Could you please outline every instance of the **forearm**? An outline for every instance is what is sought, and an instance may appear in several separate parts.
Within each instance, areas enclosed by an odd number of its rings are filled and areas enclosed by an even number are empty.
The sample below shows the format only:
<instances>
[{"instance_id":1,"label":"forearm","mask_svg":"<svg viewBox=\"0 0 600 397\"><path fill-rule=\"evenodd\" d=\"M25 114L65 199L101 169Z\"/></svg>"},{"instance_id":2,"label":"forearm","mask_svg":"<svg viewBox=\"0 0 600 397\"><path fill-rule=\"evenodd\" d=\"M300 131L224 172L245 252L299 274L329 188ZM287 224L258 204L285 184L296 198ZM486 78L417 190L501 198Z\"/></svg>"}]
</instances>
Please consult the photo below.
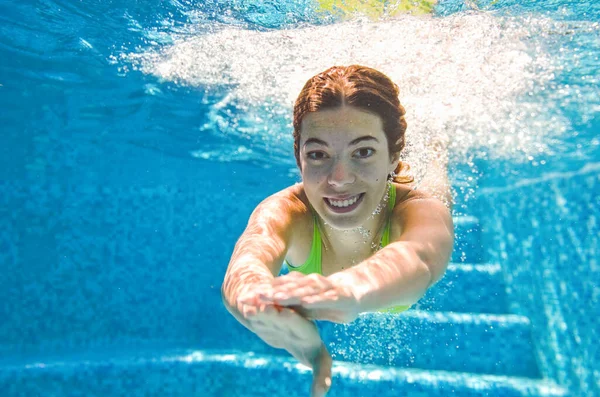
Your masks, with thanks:
<instances>
[{"instance_id":1,"label":"forearm","mask_svg":"<svg viewBox=\"0 0 600 397\"><path fill-rule=\"evenodd\" d=\"M389 245L355 267L333 274L330 278L350 288L358 303L358 312L368 312L398 305L412 305L422 297L433 280L431 268L409 245L401 242L397 242Z\"/></svg>"},{"instance_id":2,"label":"forearm","mask_svg":"<svg viewBox=\"0 0 600 397\"><path fill-rule=\"evenodd\" d=\"M274 277L270 270L264 265L254 258L250 256L246 256L233 259L226 274L221 290L223 300L229 310L237 310L237 299L243 294L248 292L259 285L270 283Z\"/></svg>"},{"instance_id":3,"label":"forearm","mask_svg":"<svg viewBox=\"0 0 600 397\"><path fill-rule=\"evenodd\" d=\"M278 272L285 256L285 242L271 239L265 241L262 233L254 232L256 233L244 233L237 242L231 257L222 287L222 294L224 301L231 307L237 307L237 298L243 294L248 292L257 285L271 283Z\"/></svg>"},{"instance_id":4,"label":"forearm","mask_svg":"<svg viewBox=\"0 0 600 397\"><path fill-rule=\"evenodd\" d=\"M240 323L251 331L255 332L250 323L246 317L246 313L241 312L243 306L239 306L238 298L254 289L266 284L271 283L274 277L270 270L253 254L252 250L245 252L240 252L239 246L236 246L221 288L222 301L226 308Z\"/></svg>"}]
</instances>

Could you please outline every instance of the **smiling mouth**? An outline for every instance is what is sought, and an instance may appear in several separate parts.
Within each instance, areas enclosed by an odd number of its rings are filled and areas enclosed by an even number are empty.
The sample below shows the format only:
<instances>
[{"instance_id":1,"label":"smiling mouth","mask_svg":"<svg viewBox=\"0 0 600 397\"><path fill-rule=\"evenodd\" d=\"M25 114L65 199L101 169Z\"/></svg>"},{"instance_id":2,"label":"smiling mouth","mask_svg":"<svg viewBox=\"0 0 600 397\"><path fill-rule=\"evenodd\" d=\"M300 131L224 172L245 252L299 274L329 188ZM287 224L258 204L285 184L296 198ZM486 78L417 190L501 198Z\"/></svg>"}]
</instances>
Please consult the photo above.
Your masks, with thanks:
<instances>
[{"instance_id":1,"label":"smiling mouth","mask_svg":"<svg viewBox=\"0 0 600 397\"><path fill-rule=\"evenodd\" d=\"M353 196L343 200L336 200L328 198L323 199L327 205L330 210L336 213L346 213L352 211L359 206L363 199L365 194L361 192L360 194Z\"/></svg>"}]
</instances>

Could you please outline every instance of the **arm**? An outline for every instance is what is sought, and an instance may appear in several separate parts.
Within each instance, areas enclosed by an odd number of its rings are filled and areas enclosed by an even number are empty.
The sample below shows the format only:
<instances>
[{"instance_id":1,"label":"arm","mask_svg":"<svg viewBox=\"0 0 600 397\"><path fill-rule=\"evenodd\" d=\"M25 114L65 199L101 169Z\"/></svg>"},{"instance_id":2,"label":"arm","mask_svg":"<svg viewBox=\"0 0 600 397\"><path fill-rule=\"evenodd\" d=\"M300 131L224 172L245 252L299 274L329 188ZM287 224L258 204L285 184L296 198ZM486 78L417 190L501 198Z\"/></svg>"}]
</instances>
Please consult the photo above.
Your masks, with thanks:
<instances>
[{"instance_id":1,"label":"arm","mask_svg":"<svg viewBox=\"0 0 600 397\"><path fill-rule=\"evenodd\" d=\"M221 289L223 301L229 312L243 325L273 347L285 349L301 362L313 369L313 379L311 389L311 396L324 396L331 384L331 372L332 362L331 357L321 339L315 324L302 317L294 310L260 302L258 297L269 290L275 277L279 272L291 240L292 229L298 214L302 213L303 203L288 190L284 191L270 197L261 203L252 214L247 227L236 244Z\"/></svg>"},{"instance_id":2,"label":"arm","mask_svg":"<svg viewBox=\"0 0 600 397\"><path fill-rule=\"evenodd\" d=\"M334 274L329 277L333 283L348 287L356 299L358 312L366 312L396 305L411 305L423 296L427 289L443 276L451 255L454 237L452 219L448 208L441 202L433 198L415 198L403 203L394 212L394 219L398 221L396 229L399 233L391 236L394 241L360 264L344 271Z\"/></svg>"},{"instance_id":3,"label":"arm","mask_svg":"<svg viewBox=\"0 0 600 397\"><path fill-rule=\"evenodd\" d=\"M243 313L239 312L238 298L250 292L258 286L270 284L279 271L286 254L291 232L292 216L290 199L282 192L265 199L254 211L249 220L247 227L236 244L227 270L221 290L223 301L227 309L243 324L247 326Z\"/></svg>"}]
</instances>

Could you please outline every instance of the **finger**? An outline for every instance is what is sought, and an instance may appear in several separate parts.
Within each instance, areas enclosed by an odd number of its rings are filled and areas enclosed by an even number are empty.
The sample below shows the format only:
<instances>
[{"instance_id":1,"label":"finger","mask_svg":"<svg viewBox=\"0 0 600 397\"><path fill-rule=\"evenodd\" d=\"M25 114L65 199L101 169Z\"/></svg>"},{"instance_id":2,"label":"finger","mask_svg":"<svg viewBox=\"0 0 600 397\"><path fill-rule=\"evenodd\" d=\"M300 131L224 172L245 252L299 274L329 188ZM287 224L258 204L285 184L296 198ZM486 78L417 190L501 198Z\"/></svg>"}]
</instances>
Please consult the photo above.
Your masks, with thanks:
<instances>
[{"instance_id":1,"label":"finger","mask_svg":"<svg viewBox=\"0 0 600 397\"><path fill-rule=\"evenodd\" d=\"M313 285L314 286L308 286L291 291L285 292L278 292L273 295L273 300L281 305L296 305L300 304L301 300L308 297L325 293L326 291L321 290L320 288Z\"/></svg>"},{"instance_id":2,"label":"finger","mask_svg":"<svg viewBox=\"0 0 600 397\"><path fill-rule=\"evenodd\" d=\"M258 304L242 305L240 312L247 320L254 322L260 321L265 323L272 322L273 317L277 315L279 310L281 306L277 306L271 303L256 303Z\"/></svg>"},{"instance_id":3,"label":"finger","mask_svg":"<svg viewBox=\"0 0 600 397\"><path fill-rule=\"evenodd\" d=\"M293 310L289 308L285 307L281 307L278 314L280 318L284 319L288 319L294 316L298 314Z\"/></svg>"},{"instance_id":4,"label":"finger","mask_svg":"<svg viewBox=\"0 0 600 397\"><path fill-rule=\"evenodd\" d=\"M284 285L290 283L295 283L299 282L305 278L308 277L303 274L298 272L291 272L289 274L275 278L272 282L272 286L275 287L282 285Z\"/></svg>"},{"instance_id":5,"label":"finger","mask_svg":"<svg viewBox=\"0 0 600 397\"><path fill-rule=\"evenodd\" d=\"M273 296L279 293L288 293L291 291L295 291L301 288L310 287L321 290L327 290L333 288L333 284L323 277L319 275L315 274L310 275L300 278L296 278L285 280L281 280L276 283L274 282L273 286L271 291Z\"/></svg>"},{"instance_id":6,"label":"finger","mask_svg":"<svg viewBox=\"0 0 600 397\"><path fill-rule=\"evenodd\" d=\"M273 292L271 291L267 292L262 292L259 294L258 294L257 298L259 302L270 303L271 303L274 301L273 296Z\"/></svg>"},{"instance_id":7,"label":"finger","mask_svg":"<svg viewBox=\"0 0 600 397\"><path fill-rule=\"evenodd\" d=\"M240 311L242 314L244 318L249 319L256 317L258 313L257 307L253 305L243 305Z\"/></svg>"},{"instance_id":8,"label":"finger","mask_svg":"<svg viewBox=\"0 0 600 397\"><path fill-rule=\"evenodd\" d=\"M313 381L311 387L311 397L325 397L331 386L332 378L332 359L325 347L323 346L318 356L313 364Z\"/></svg>"},{"instance_id":9,"label":"finger","mask_svg":"<svg viewBox=\"0 0 600 397\"><path fill-rule=\"evenodd\" d=\"M307 307L312 304L319 303L324 303L334 305L339 305L341 298L336 290L330 290L328 291L324 291L320 293L306 296L302 297L301 304L303 307Z\"/></svg>"},{"instance_id":10,"label":"finger","mask_svg":"<svg viewBox=\"0 0 600 397\"><path fill-rule=\"evenodd\" d=\"M256 294L253 292L247 292L249 293L245 293L238 296L237 301L238 303L245 304L252 304L254 301L256 297Z\"/></svg>"},{"instance_id":11,"label":"finger","mask_svg":"<svg viewBox=\"0 0 600 397\"><path fill-rule=\"evenodd\" d=\"M306 299L301 301L300 306L307 310L328 309L332 309L340 306L336 304L332 300L323 299L320 297L316 297L314 298Z\"/></svg>"},{"instance_id":12,"label":"finger","mask_svg":"<svg viewBox=\"0 0 600 397\"><path fill-rule=\"evenodd\" d=\"M261 296L267 296L271 294L272 288L271 284L262 284L255 286L250 290L246 291L238 296L238 300L246 302L252 302L257 299Z\"/></svg>"},{"instance_id":13,"label":"finger","mask_svg":"<svg viewBox=\"0 0 600 397\"><path fill-rule=\"evenodd\" d=\"M273 305L269 304L260 304L259 307L260 313L266 316L273 316L279 312L277 310Z\"/></svg>"},{"instance_id":14,"label":"finger","mask_svg":"<svg viewBox=\"0 0 600 397\"><path fill-rule=\"evenodd\" d=\"M327 294L328 297L336 294L335 289L331 286L310 280L304 283L292 284L284 285L274 288L271 297L272 295L273 300L279 302L283 300L288 299L291 297L300 297Z\"/></svg>"},{"instance_id":15,"label":"finger","mask_svg":"<svg viewBox=\"0 0 600 397\"><path fill-rule=\"evenodd\" d=\"M239 303L246 304L257 304L257 303L262 295L269 295L270 293L270 289L266 291L264 290L256 290L244 293L238 296L237 300Z\"/></svg>"},{"instance_id":16,"label":"finger","mask_svg":"<svg viewBox=\"0 0 600 397\"><path fill-rule=\"evenodd\" d=\"M330 283L321 279L309 277L302 280L278 285L273 287L272 291L270 291L274 299L280 299L281 294L295 295L302 294L309 294L304 291L310 291L312 294L326 291L333 290L334 286Z\"/></svg>"},{"instance_id":17,"label":"finger","mask_svg":"<svg viewBox=\"0 0 600 397\"><path fill-rule=\"evenodd\" d=\"M289 296L282 299L275 300L275 303L283 307L299 306L303 305L305 301L311 303L315 301L319 295L314 296L310 295L308 296Z\"/></svg>"},{"instance_id":18,"label":"finger","mask_svg":"<svg viewBox=\"0 0 600 397\"><path fill-rule=\"evenodd\" d=\"M308 284L304 283L291 282L289 283L283 284L276 286L273 287L272 291L270 291L270 295L271 297L275 297L275 295L283 293L287 293L304 287Z\"/></svg>"}]
</instances>

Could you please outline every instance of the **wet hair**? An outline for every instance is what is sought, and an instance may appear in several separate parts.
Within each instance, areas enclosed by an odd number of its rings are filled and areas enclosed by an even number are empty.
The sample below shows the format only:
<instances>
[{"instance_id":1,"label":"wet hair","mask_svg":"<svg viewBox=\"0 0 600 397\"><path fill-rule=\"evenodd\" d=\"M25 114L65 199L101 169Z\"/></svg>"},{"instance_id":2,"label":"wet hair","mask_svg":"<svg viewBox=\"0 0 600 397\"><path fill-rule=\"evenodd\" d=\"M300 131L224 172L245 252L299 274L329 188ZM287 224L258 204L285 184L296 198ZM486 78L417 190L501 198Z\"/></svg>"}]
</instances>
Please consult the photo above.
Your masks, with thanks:
<instances>
[{"instance_id":1,"label":"wet hair","mask_svg":"<svg viewBox=\"0 0 600 397\"><path fill-rule=\"evenodd\" d=\"M334 109L347 105L374 114L380 117L383 123L383 130L386 136L390 158L401 152L405 145L405 133L407 124L404 116L406 112L399 100L399 88L391 79L384 74L374 69L358 65L334 66L310 78L304 86L295 103L293 120L294 132L294 152L298 167L301 168L299 154L301 124L304 118L308 113L328 109ZM413 177L407 174L410 168L407 164L400 161L394 173L394 181L400 183L409 183L413 181Z\"/></svg>"}]
</instances>

